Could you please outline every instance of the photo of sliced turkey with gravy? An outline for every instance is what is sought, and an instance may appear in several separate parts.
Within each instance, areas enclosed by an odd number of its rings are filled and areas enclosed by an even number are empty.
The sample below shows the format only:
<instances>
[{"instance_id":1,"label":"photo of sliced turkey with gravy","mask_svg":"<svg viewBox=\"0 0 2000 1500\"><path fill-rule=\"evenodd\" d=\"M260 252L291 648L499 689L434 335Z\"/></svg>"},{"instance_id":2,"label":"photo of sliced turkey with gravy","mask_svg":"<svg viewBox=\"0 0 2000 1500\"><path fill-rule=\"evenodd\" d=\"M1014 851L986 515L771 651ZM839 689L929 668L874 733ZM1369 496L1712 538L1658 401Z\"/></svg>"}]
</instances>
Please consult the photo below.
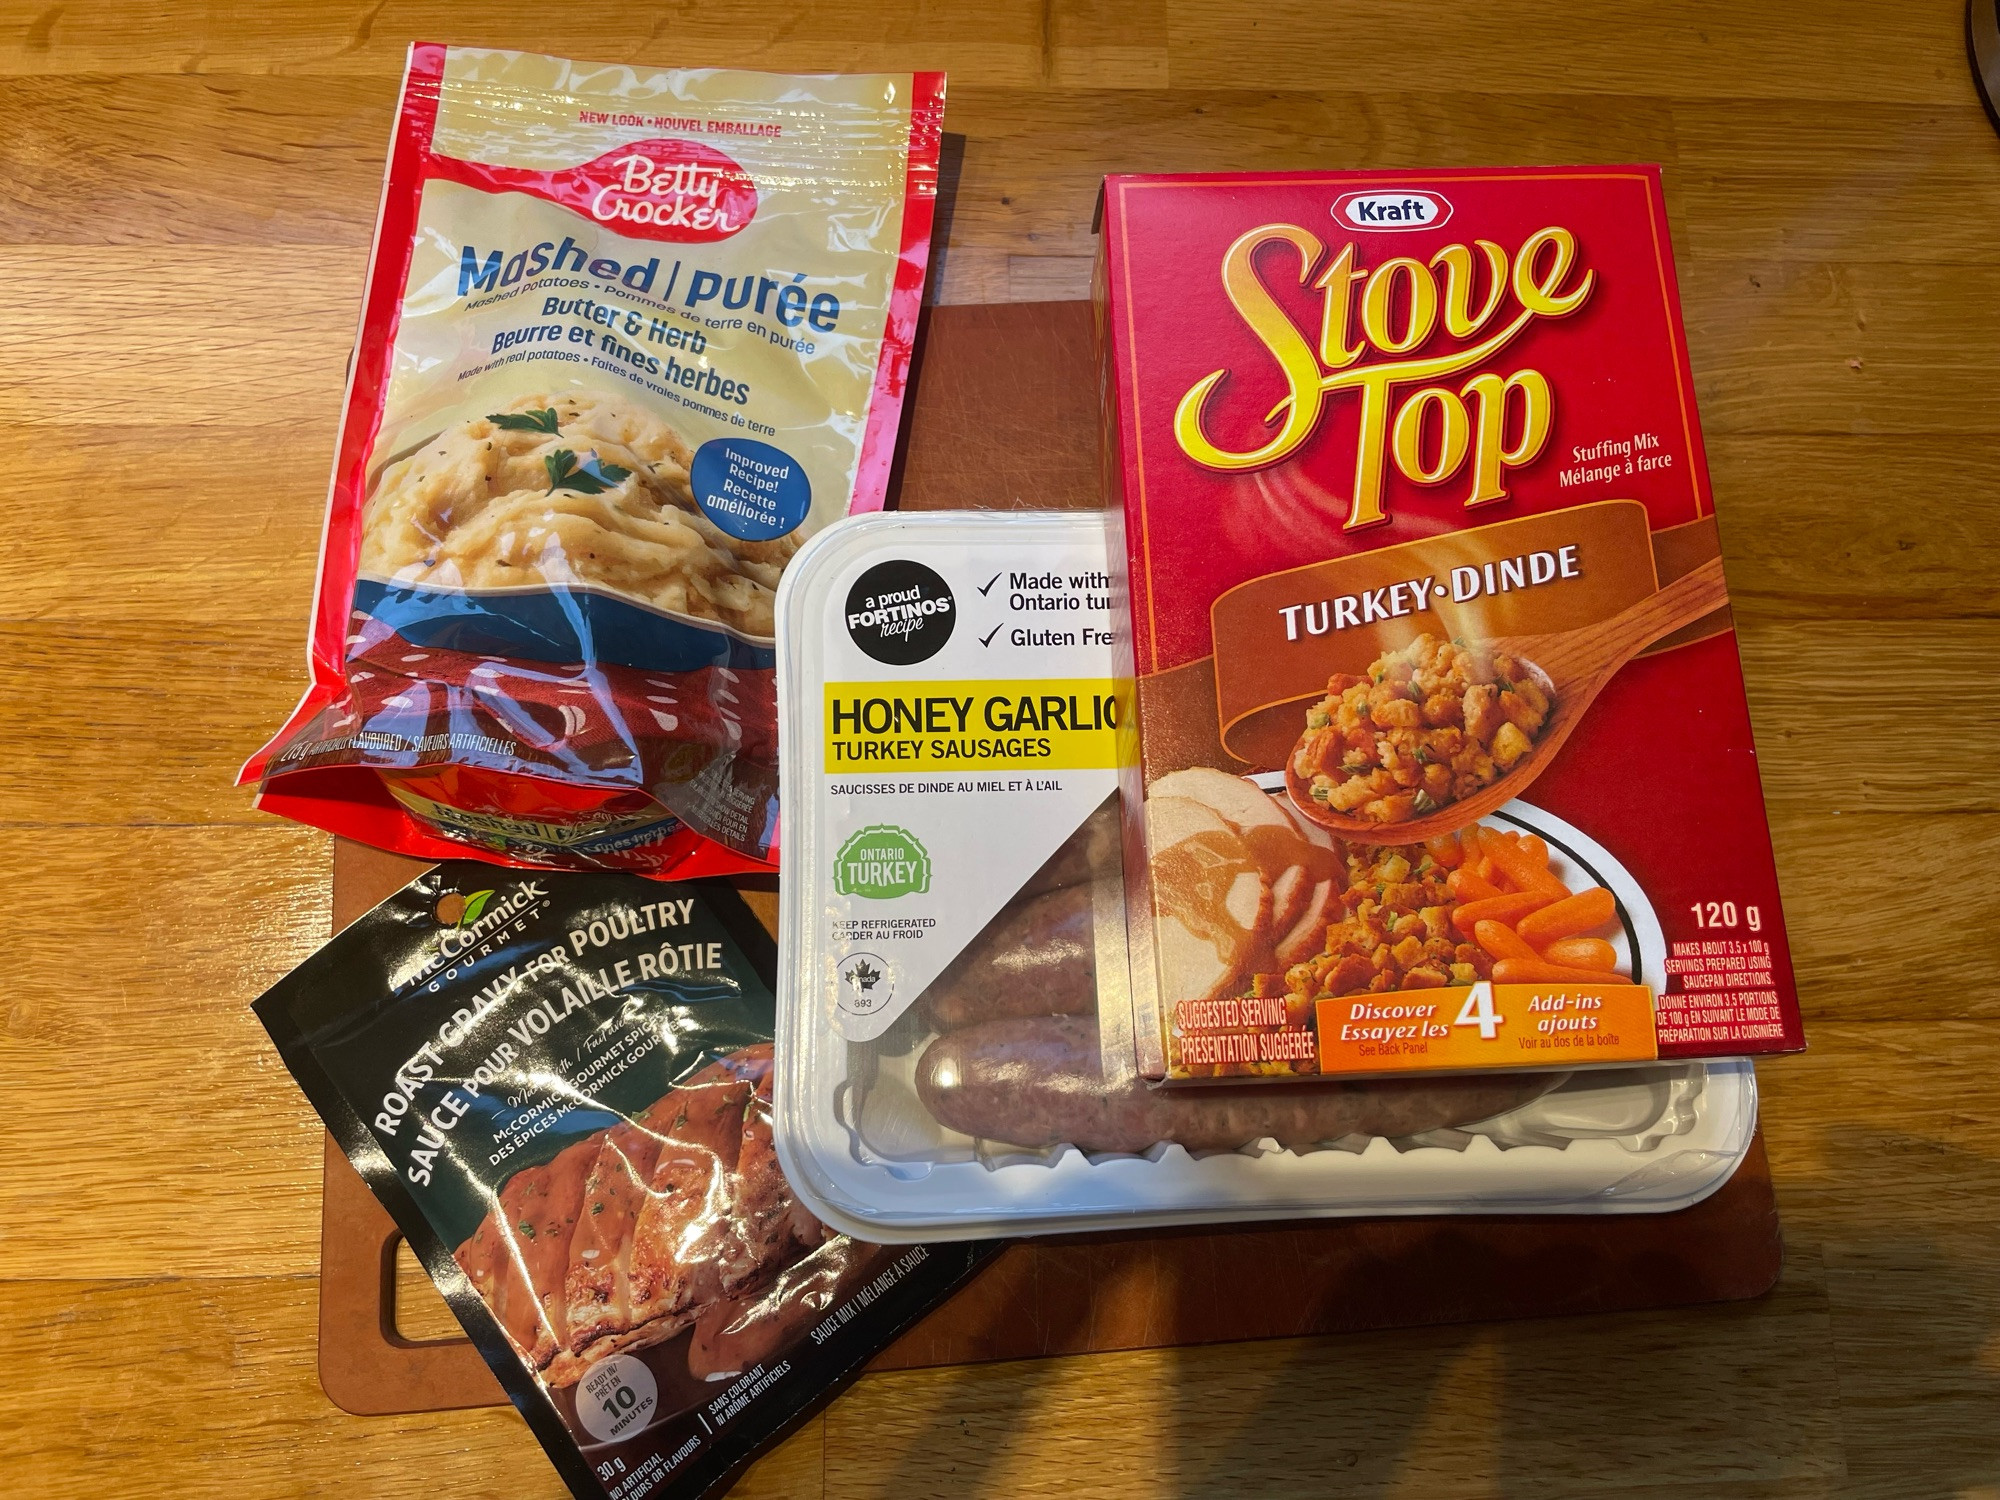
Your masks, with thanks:
<instances>
[{"instance_id":1,"label":"photo of sliced turkey with gravy","mask_svg":"<svg viewBox=\"0 0 2000 1500\"><path fill-rule=\"evenodd\" d=\"M829 1231L797 1204L778 1169L769 1131L770 1045L761 1044L737 1051L701 1069L632 1118L571 1145L548 1163L518 1171L501 1186L493 1211L455 1252L455 1259L521 1354L552 1388L574 1384L598 1358L665 1342L720 1304L752 1294L831 1236Z\"/></svg>"}]
</instances>

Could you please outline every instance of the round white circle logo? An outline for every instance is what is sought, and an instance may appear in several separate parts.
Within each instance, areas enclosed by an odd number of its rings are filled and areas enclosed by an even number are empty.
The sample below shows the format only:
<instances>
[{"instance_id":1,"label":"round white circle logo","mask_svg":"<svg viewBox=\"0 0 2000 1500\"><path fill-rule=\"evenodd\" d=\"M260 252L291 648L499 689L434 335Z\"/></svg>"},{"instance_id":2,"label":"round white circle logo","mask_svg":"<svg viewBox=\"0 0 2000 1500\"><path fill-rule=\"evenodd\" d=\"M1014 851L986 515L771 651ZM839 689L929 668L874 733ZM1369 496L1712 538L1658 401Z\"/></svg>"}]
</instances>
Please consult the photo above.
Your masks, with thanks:
<instances>
[{"instance_id":1,"label":"round white circle logo","mask_svg":"<svg viewBox=\"0 0 2000 1500\"><path fill-rule=\"evenodd\" d=\"M638 1358L621 1354L600 1360L587 1371L576 1388L576 1410L579 1421L593 1437L605 1442L625 1439L642 1430L658 1407L657 1382L651 1370Z\"/></svg>"},{"instance_id":2,"label":"round white circle logo","mask_svg":"<svg viewBox=\"0 0 2000 1500\"><path fill-rule=\"evenodd\" d=\"M840 1009L854 1016L868 1016L883 1011L894 999L896 986L892 967L888 961L875 953L861 951L848 954L838 965L839 985L837 1003Z\"/></svg>"}]
</instances>

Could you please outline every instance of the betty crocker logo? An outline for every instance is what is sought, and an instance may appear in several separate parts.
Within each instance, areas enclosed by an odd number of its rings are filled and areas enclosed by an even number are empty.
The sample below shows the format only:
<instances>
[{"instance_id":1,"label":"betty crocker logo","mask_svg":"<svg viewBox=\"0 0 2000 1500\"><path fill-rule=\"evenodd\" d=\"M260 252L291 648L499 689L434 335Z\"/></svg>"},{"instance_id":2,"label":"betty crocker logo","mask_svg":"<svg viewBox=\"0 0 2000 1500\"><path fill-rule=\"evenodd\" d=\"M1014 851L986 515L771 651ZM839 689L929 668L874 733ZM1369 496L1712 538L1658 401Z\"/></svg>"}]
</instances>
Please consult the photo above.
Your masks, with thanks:
<instances>
[{"instance_id":1,"label":"betty crocker logo","mask_svg":"<svg viewBox=\"0 0 2000 1500\"><path fill-rule=\"evenodd\" d=\"M438 156L431 157L428 175L489 192L521 192L558 204L629 237L684 243L708 243L728 238L750 224L758 209L758 193L750 176L731 157L703 143L683 139L655 138L622 145L582 165L555 172L538 172Z\"/></svg>"}]
</instances>

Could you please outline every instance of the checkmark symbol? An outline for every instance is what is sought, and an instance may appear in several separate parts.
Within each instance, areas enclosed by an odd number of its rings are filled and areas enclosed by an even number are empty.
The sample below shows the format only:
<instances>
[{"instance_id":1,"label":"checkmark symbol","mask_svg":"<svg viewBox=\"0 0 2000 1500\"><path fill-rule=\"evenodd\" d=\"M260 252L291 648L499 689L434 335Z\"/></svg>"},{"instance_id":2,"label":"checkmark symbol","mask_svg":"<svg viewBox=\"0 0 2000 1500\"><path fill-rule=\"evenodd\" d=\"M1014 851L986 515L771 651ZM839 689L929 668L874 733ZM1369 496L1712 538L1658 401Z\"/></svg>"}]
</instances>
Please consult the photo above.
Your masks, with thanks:
<instances>
[{"instance_id":1,"label":"checkmark symbol","mask_svg":"<svg viewBox=\"0 0 2000 1500\"><path fill-rule=\"evenodd\" d=\"M1002 573L996 573L991 580L990 578L988 583L978 588L978 592L983 596L987 595L997 582Z\"/></svg>"},{"instance_id":2,"label":"checkmark symbol","mask_svg":"<svg viewBox=\"0 0 2000 1500\"><path fill-rule=\"evenodd\" d=\"M997 635L1002 626L996 625L993 630L980 640L981 646L989 646L994 637Z\"/></svg>"}]
</instances>

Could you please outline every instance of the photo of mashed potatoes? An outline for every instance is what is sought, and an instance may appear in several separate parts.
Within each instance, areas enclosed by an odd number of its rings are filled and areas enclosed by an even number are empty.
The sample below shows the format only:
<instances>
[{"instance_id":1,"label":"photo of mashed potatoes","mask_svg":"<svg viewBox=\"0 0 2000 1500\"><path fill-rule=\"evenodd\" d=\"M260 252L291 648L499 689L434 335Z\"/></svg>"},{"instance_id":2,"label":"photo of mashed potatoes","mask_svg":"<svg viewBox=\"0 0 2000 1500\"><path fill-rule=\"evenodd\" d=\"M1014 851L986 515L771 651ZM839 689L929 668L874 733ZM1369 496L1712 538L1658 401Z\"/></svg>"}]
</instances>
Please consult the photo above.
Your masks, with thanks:
<instances>
[{"instance_id":1,"label":"photo of mashed potatoes","mask_svg":"<svg viewBox=\"0 0 2000 1500\"><path fill-rule=\"evenodd\" d=\"M519 397L499 411L460 422L383 469L364 510L360 571L378 579L428 587L476 590L548 583L603 588L650 607L722 625L756 638L772 636L774 594L783 568L798 547L796 535L758 542L738 540L717 527L696 505L689 483L690 449L678 433L655 417L606 394Z\"/></svg>"}]
</instances>

